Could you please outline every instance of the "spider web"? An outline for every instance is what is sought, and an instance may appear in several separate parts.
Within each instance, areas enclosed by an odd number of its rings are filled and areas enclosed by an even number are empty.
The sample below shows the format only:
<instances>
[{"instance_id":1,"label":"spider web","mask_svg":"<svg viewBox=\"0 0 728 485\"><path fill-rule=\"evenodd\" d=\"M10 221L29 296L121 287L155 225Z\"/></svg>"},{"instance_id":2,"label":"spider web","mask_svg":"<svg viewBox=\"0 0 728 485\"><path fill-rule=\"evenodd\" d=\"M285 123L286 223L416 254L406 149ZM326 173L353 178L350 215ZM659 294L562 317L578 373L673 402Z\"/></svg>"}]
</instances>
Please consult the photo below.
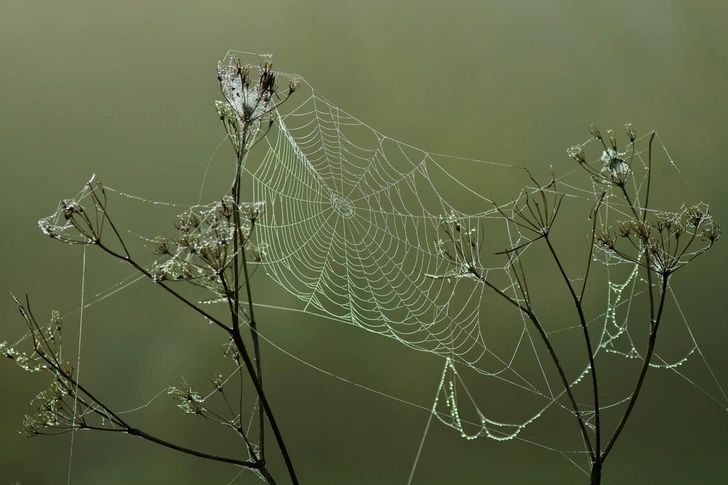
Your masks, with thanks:
<instances>
[{"instance_id":1,"label":"spider web","mask_svg":"<svg viewBox=\"0 0 728 485\"><path fill-rule=\"evenodd\" d=\"M502 296L525 306L523 270L545 255L527 243L535 237L506 217L524 209L524 202L546 186L546 193L564 197L564 212L573 211L591 229L590 212L600 199L599 224L610 225L615 218L629 215L625 200L585 174L565 157L565 173L549 184L539 184L522 167L432 153L392 139L341 110L302 79L300 89L280 108L273 130L253 149L244 166L245 196L263 211L254 228L260 271L295 298L295 304L281 304L279 294L256 295L254 305L304 313L353 326L389 338L413 350L438 356L444 360L430 414L468 438L523 439L519 434L552 407L574 416L549 356L531 322ZM644 320L632 309L645 301L648 285L636 264L597 250L594 270L605 284L590 289L602 297L591 304L588 323L597 359L643 360ZM679 374L724 408L728 399L703 356L671 287L672 318L681 325L679 350L656 354L653 365ZM646 190L648 134L636 140L630 185L634 193L641 194ZM577 343L583 329L572 319L556 318L544 324L549 338ZM512 180L528 181L516 199L497 204L489 195L493 186ZM588 385L579 386L590 371L583 351L580 359L566 370L573 388L587 388L580 398L589 403ZM681 366L694 356L708 369L710 389L681 373ZM668 170L682 176L657 135L653 172ZM605 411L624 405L632 393L627 387L616 397L600 405ZM443 226L467 246L448 255ZM553 275L542 304L552 298L551 292L564 291L563 281ZM495 394L502 403L519 402L517 410L498 408L489 412ZM140 278L122 283L91 299L94 304ZM201 218L212 217L215 204L191 207ZM61 213L45 221L57 231L65 228ZM593 406L579 404L588 426L592 426ZM586 453L553 445L560 453ZM592 140L579 147L601 151ZM246 54L230 51L223 64L232 56L246 58ZM277 72L279 82L296 76ZM154 239L128 232L147 244ZM85 190L74 199L79 203L89 195ZM495 294L485 281L499 288L504 295ZM588 255L588 237L580 248ZM520 248L518 252L495 254L511 248ZM135 198L158 207L163 203ZM258 57L248 58L252 66L258 65ZM476 273L461 270L465 267L478 269Z\"/></svg>"},{"instance_id":2,"label":"spider web","mask_svg":"<svg viewBox=\"0 0 728 485\"><path fill-rule=\"evenodd\" d=\"M493 308L503 303L476 277L453 268L453 261L443 257L442 225L450 225L479 250L454 254L455 264L474 265L483 278L496 283L506 295L523 304L515 271L531 248L512 258L492 255L506 248L517 247L534 238L517 225L504 220L503 213L513 214L539 186L526 187L516 200L496 205L486 194L500 180L525 176L521 167L431 153L392 139L340 109L303 80L292 105L283 107L274 136L268 136L266 156L250 158L245 168L254 202L265 202L265 215L256 225L258 243L265 253L261 263L267 275L301 303L287 308L345 323L395 340L412 349L444 357L444 366L433 414L466 437L487 436L496 439L511 439L553 405L572 413L561 401L564 395L540 341L522 312L511 312L505 320ZM596 342L595 354L609 354L637 360L643 357L642 338L633 339L630 325L633 315L632 304L646 298L647 283L640 275L638 265L597 252L606 283L601 290L606 298L596 306L589 328ZM456 369L493 378L537 399L522 420L508 422L486 417ZM566 196L566 204L581 206L583 220L606 187L567 165L568 172L551 191ZM680 310L676 296L671 297L684 328L681 355L657 356L654 366L675 370L695 353L702 355ZM647 181L647 134L634 142L639 147L633 163L632 190L643 195ZM614 218L629 215L625 200L608 191L599 224L611 224ZM683 177L658 138L660 166L652 166L653 171L668 170ZM546 330L555 337L561 332L579 335L579 324L559 324ZM569 374L575 386L589 373L586 359ZM475 409L469 430L458 409L463 402ZM711 397L725 407L726 397L718 382L712 378L719 397ZM602 407L609 408L625 403L632 393L628 392ZM536 366L537 373L522 373L524 365ZM595 142L588 141L580 146L587 149ZM279 72L279 78L293 77ZM554 279L553 286L564 283Z\"/></svg>"}]
</instances>

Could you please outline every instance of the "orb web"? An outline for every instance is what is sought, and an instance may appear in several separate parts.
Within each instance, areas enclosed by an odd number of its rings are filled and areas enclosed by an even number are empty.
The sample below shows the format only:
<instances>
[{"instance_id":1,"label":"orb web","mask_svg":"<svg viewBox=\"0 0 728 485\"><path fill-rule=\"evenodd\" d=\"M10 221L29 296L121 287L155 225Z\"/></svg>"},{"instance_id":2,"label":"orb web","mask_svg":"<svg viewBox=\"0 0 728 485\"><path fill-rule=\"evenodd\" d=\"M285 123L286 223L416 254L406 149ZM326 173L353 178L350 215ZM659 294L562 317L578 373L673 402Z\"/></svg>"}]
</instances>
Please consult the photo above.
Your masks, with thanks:
<instances>
[{"instance_id":1,"label":"orb web","mask_svg":"<svg viewBox=\"0 0 728 485\"><path fill-rule=\"evenodd\" d=\"M523 209L524 200L545 186L525 177L521 167L432 153L392 139L339 108L303 80L295 102L280 112L276 132L267 138L265 156L250 157L245 168L254 201L265 201L266 213L257 225L257 236L267 249L265 259L260 262L269 277L301 302L296 310L345 323L395 340L412 349L445 358L434 414L467 437L513 438L552 406L570 413L541 342L522 313L515 311L506 318L493 311L498 299L482 281L492 281L511 299L524 304L517 273L523 260L529 256L532 235L502 216ZM608 354L639 360L643 357L642 338L633 338L635 315L631 305L648 291L637 265L597 251L594 256L604 273L603 302L588 323L595 339L596 357ZM495 379L537 399L520 420L506 421L488 418L455 369L461 368ZM587 209L580 214L584 219L606 187L575 169L564 155L564 165L549 191ZM634 193L645 193L648 171L648 133L635 141L636 153L628 175ZM518 178L529 182L517 198L497 204L487 196L494 184ZM675 370L699 349L684 318L681 323L687 330L680 356L658 357L655 365ZM608 225L616 218L628 215L625 201L607 189L598 223ZM461 240L477 245L477 251L461 251L449 259L443 257L443 225L456 229ZM660 159L651 170L666 170L683 177L657 136ZM458 413L458 402L466 402L476 410L468 433ZM586 357L581 367L570 370L571 385L577 386L589 372ZM551 336L582 331L576 323L547 327ZM523 247L523 252L508 257L494 255L506 247ZM630 396L628 392L603 405L605 409L623 404ZM718 402L726 400L718 382L714 381ZM458 265L477 268L477 275L460 269ZM578 146L588 150L596 143L593 139ZM523 365L535 366L535 373L522 370ZM456 400L456 386L464 390ZM680 309L676 296L671 303ZM593 409L582 412L593 416Z\"/></svg>"}]
</instances>

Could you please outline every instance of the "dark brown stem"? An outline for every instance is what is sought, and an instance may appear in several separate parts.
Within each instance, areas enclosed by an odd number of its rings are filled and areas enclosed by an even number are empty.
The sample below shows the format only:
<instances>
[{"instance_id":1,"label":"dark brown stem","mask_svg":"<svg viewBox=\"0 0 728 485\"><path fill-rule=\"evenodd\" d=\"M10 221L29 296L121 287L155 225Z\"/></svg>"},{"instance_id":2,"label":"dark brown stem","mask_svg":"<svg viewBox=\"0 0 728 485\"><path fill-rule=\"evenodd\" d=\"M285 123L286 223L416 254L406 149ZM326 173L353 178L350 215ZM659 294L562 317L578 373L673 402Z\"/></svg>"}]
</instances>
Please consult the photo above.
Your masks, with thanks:
<instances>
[{"instance_id":1,"label":"dark brown stem","mask_svg":"<svg viewBox=\"0 0 728 485\"><path fill-rule=\"evenodd\" d=\"M601 439L601 429L599 399L597 372L594 358L594 354L582 305L581 298L577 296L569 279L564 269L548 236L545 239L552 255L567 286L576 307L579 317L580 324L582 328L584 336L584 340L589 359L590 371L592 378L593 398L594 402L595 424L595 446L596 452L593 458L593 465L600 461Z\"/></svg>"},{"instance_id":2,"label":"dark brown stem","mask_svg":"<svg viewBox=\"0 0 728 485\"><path fill-rule=\"evenodd\" d=\"M112 256L126 262L132 266L138 271L155 283L171 294L180 301L194 310L203 316L208 320L229 333L232 329L213 316L203 310L167 285L163 282L155 280L152 274L129 257L118 253L107 247L99 241L97 246Z\"/></svg>"},{"instance_id":3,"label":"dark brown stem","mask_svg":"<svg viewBox=\"0 0 728 485\"><path fill-rule=\"evenodd\" d=\"M55 358L51 360L44 351L37 354L53 369L53 373L68 383L76 394L80 391L93 402L96 408L94 412L107 418L119 427L115 429L89 426L83 426L82 429L91 429L110 432L121 432L136 436L174 450L202 458L260 470L265 467L264 463L240 460L207 453L181 446L157 437L133 427L95 397L62 368ZM28 325L35 325L38 331L37 324L28 306ZM26 297L26 305L29 298Z\"/></svg>"},{"instance_id":4,"label":"dark brown stem","mask_svg":"<svg viewBox=\"0 0 728 485\"><path fill-rule=\"evenodd\" d=\"M604 450L602 454L602 461L605 459L619 437L635 405L645 379L654 351L657 334L665 302L669 276L662 276L661 295L658 312L656 318L651 323L647 352L633 393L626 409L615 431Z\"/></svg>"},{"instance_id":5,"label":"dark brown stem","mask_svg":"<svg viewBox=\"0 0 728 485\"><path fill-rule=\"evenodd\" d=\"M257 393L272 429L278 445L280 449L293 484L297 485L298 483L290 458L270 407L257 377L255 367L251 361L239 332L234 331L221 322L198 307L168 286L161 282L156 282L175 297L201 314L211 322L228 331L240 352ZM155 281L151 274L132 259L115 252L99 242L98 246L108 253L130 264L153 281Z\"/></svg>"},{"instance_id":6,"label":"dark brown stem","mask_svg":"<svg viewBox=\"0 0 728 485\"><path fill-rule=\"evenodd\" d=\"M242 357L257 393L263 410L259 412L259 424L261 459L265 461L263 444L266 414L287 468L291 480L294 485L299 484L294 469L278 426L263 390L261 378L261 363L257 330L254 325L251 294L247 270L247 261L245 255L245 246L243 242L240 213L240 182L243 164L246 155L247 131L247 126L243 126L243 130L240 136L240 150L237 155L235 181L232 188L232 194L235 202L234 219L236 234L234 241L234 259L233 266L234 274L233 297L235 311L232 314L233 327L230 334ZM251 313L251 326L256 364L252 363L240 333L239 309L240 305L240 265L237 258L241 258L248 298L248 303Z\"/></svg>"},{"instance_id":7,"label":"dark brown stem","mask_svg":"<svg viewBox=\"0 0 728 485\"><path fill-rule=\"evenodd\" d=\"M254 367L239 333L232 332L231 336L239 350L250 375L254 386L258 394L261 404L266 415L283 457L288 471L293 484L298 485L298 481L277 423L274 418L266 397L255 373Z\"/></svg>"},{"instance_id":8,"label":"dark brown stem","mask_svg":"<svg viewBox=\"0 0 728 485\"><path fill-rule=\"evenodd\" d=\"M542 325L537 317L530 307L526 307L516 300L512 298L488 281L473 268L471 266L470 271L476 278L494 291L499 295L515 306L529 318L534 325L542 339L556 367L565 390L571 403L574 414L581 430L583 439L586 444L590 458L594 462L596 458L580 409L571 390L571 386L567 378L556 353Z\"/></svg>"},{"instance_id":9,"label":"dark brown stem","mask_svg":"<svg viewBox=\"0 0 728 485\"><path fill-rule=\"evenodd\" d=\"M590 485L600 485L601 483L602 468L603 460L600 459L592 463L592 469L590 475Z\"/></svg>"},{"instance_id":10,"label":"dark brown stem","mask_svg":"<svg viewBox=\"0 0 728 485\"><path fill-rule=\"evenodd\" d=\"M262 387L263 384L262 371L262 364L260 350L259 339L256 321L254 315L252 300L251 289L249 282L249 278L246 254L243 248L242 255L242 264L244 273L245 283L248 301L251 337L252 339L258 379ZM259 413L259 435L261 456L264 456L264 418L262 413Z\"/></svg>"},{"instance_id":11,"label":"dark brown stem","mask_svg":"<svg viewBox=\"0 0 728 485\"><path fill-rule=\"evenodd\" d=\"M250 321L249 323L255 359L257 378L262 390L263 383L262 376L262 365L257 327L255 319L252 298L252 294L247 265L247 260L241 225L240 209L241 195L240 184L243 164L248 151L246 147L247 141L247 125L244 125L240 138L240 150L237 155L235 180L232 190L235 206L234 219L236 234L234 242L234 296L233 331L239 333L239 319L238 312L240 308L240 269L242 265L244 282L247 296ZM263 412L259 412L259 436L260 456L265 457L264 439L265 435L265 420ZM254 227L251 225L251 234ZM242 264L238 263L240 258Z\"/></svg>"},{"instance_id":12,"label":"dark brown stem","mask_svg":"<svg viewBox=\"0 0 728 485\"><path fill-rule=\"evenodd\" d=\"M115 432L122 432L129 435L139 437L146 440L171 449L177 451L194 456L215 461L232 464L262 471L266 466L260 462L250 461L246 461L210 454L178 445L156 437L134 427L128 426L128 427L117 429L112 429L96 427L88 428L102 431Z\"/></svg>"}]
</instances>

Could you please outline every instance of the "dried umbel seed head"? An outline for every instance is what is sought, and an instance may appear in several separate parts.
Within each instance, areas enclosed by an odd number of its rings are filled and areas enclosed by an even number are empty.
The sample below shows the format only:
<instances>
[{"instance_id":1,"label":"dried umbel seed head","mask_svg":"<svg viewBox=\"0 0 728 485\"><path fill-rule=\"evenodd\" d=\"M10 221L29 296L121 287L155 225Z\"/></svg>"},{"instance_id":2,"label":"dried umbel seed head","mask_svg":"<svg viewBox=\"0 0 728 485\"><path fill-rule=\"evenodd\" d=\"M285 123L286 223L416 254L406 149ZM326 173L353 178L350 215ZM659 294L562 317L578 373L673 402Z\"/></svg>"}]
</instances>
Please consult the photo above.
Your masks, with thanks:
<instances>
[{"instance_id":1,"label":"dried umbel seed head","mask_svg":"<svg viewBox=\"0 0 728 485\"><path fill-rule=\"evenodd\" d=\"M218 64L218 77L222 93L238 119L245 132L249 130L251 125L267 115L275 106L270 104L276 92L276 75L272 68L272 62L266 58L260 68L260 74L257 83L251 87L250 76L250 66L243 66L238 58L232 58L227 65ZM224 109L218 107L218 112L225 122Z\"/></svg>"},{"instance_id":2,"label":"dried umbel seed head","mask_svg":"<svg viewBox=\"0 0 728 485\"><path fill-rule=\"evenodd\" d=\"M655 216L655 221L650 225L660 233L665 235L668 237L673 236L678 237L685 232L685 228L680 219L678 214L667 212L658 212Z\"/></svg>"},{"instance_id":3,"label":"dried umbel seed head","mask_svg":"<svg viewBox=\"0 0 728 485\"><path fill-rule=\"evenodd\" d=\"M176 281L192 279L192 274L189 262L173 258L161 264L155 264L151 270L152 278L155 282L168 281L166 280Z\"/></svg>"},{"instance_id":4,"label":"dried umbel seed head","mask_svg":"<svg viewBox=\"0 0 728 485\"><path fill-rule=\"evenodd\" d=\"M619 226L618 233L622 238L628 239L630 244L616 249L616 239L605 229L595 232L595 239L603 249L616 255L626 261L631 261L664 277L668 277L683 266L711 248L720 235L720 229L708 213L708 206L701 203L688 208L683 208L680 213L658 212L649 215L644 219L637 217L618 222ZM704 244L698 244L702 240Z\"/></svg>"}]
</instances>

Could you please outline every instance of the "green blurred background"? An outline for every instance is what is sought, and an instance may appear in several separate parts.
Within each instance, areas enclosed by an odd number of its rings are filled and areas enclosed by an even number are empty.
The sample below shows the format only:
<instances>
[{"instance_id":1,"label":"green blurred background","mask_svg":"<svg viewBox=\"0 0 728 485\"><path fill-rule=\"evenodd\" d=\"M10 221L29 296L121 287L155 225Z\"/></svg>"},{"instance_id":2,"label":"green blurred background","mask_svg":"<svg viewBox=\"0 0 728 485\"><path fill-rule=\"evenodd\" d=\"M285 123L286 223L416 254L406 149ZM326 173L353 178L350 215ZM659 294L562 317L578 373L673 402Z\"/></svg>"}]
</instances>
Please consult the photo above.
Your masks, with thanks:
<instances>
[{"instance_id":1,"label":"green blurred background","mask_svg":"<svg viewBox=\"0 0 728 485\"><path fill-rule=\"evenodd\" d=\"M0 64L3 232L0 241L3 257L0 297L0 340L15 341L24 329L8 293L30 294L41 322L53 308L72 308L79 298L81 251L43 238L35 221L52 212L60 198L74 195L94 172L109 186L150 199L196 203L205 166L223 135L212 101L219 97L214 67L228 49L273 53L276 68L300 74L328 99L383 133L427 150L530 167L568 167L565 148L586 139L589 122L604 129L630 122L642 133L656 128L683 174L719 221L726 221L728 202L725 191L727 151L728 3L717 1L550 1L383 1L34 2L0 1ZM268 389L303 484L405 484L419 444L428 413L321 374L270 348L265 348ZM217 364L218 334L147 284L137 284L89 310L85 322L82 378L122 410L141 405L183 376L201 385ZM605 467L605 483L640 484L725 483L727 411L671 372L651 374L634 416ZM291 313L261 310L258 318L274 342L338 375L427 407L432 404L442 361L400 347L393 341L333 322L324 322ZM587 478L561 455L523 442L465 441L443 425L432 424L413 483L586 483ZM72 484L183 483L228 484L237 473L234 469L175 454L128 437L78 433L73 450ZM45 376L25 375L10 362L0 362L0 483L67 483L70 436L27 439L16 433L32 399L46 384ZM722 241L715 250L683 270L675 284L697 341L721 384L728 385L725 272L728 268ZM135 424L154 426L165 437L203 446L225 446L217 430L180 415L166 395L132 417ZM89 283L98 290L123 279L129 270L96 254L89 254ZM225 188L230 169L216 161L208 186ZM550 435L575 434L575 427L540 429L534 440L548 445ZM689 373L714 396L707 369L697 364ZM514 197L523 180L483 180L483 186L511 184ZM248 473L232 483L259 483Z\"/></svg>"}]
</instances>

